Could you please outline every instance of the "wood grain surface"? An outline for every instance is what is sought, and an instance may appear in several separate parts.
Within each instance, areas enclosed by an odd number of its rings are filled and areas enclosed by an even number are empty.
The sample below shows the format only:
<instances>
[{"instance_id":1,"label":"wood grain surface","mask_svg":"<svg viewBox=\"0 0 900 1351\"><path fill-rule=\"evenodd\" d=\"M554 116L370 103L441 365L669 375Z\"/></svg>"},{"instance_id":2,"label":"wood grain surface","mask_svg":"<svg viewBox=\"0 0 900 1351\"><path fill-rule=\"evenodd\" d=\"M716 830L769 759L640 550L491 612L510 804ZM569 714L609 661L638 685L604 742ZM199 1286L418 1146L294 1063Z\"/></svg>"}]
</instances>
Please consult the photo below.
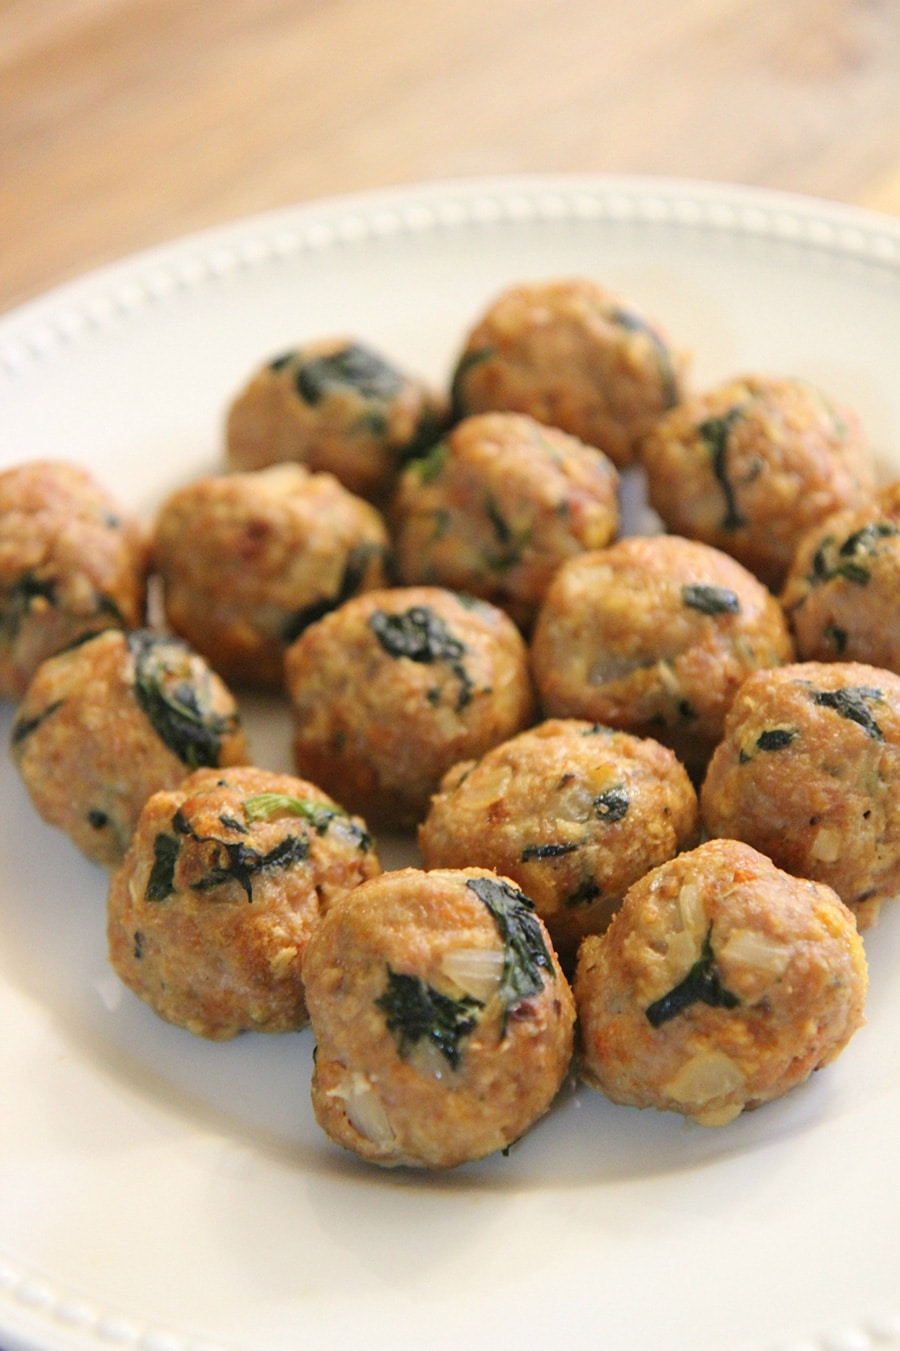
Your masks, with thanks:
<instances>
[{"instance_id":1,"label":"wood grain surface","mask_svg":"<svg viewBox=\"0 0 900 1351\"><path fill-rule=\"evenodd\" d=\"M524 172L614 172L705 178L796 191L900 214L900 0L446 0L0 0L0 311L94 266L197 228L256 211L334 194L425 179Z\"/></svg>"}]
</instances>

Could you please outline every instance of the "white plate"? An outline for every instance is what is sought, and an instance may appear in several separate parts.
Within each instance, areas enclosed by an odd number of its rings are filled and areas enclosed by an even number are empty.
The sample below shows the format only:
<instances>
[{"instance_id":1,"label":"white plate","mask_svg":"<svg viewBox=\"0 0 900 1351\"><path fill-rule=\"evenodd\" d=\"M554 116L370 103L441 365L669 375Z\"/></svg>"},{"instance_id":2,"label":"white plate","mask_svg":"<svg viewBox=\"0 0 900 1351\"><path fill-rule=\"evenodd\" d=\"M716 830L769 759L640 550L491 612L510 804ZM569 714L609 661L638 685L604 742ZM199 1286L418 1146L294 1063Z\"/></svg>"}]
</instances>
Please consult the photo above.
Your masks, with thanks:
<instances>
[{"instance_id":1,"label":"white plate","mask_svg":"<svg viewBox=\"0 0 900 1351\"><path fill-rule=\"evenodd\" d=\"M786 1098L719 1131L684 1126L678 1118L612 1107L590 1091L566 1092L553 1113L512 1152L440 1177L380 1172L355 1163L319 1135L308 1101L310 1034L209 1045L163 1023L118 985L105 964L103 876L35 817L9 764L3 764L0 825L0 1341L5 1351L295 1351L299 1348L603 1347L605 1351L898 1347L900 1342L900 912L889 907L866 941L872 971L868 1022L838 1063ZM531 277L589 273L655 313L694 354L698 385L752 368L807 376L857 407L884 462L900 471L900 222L792 197L670 181L554 178L430 185L300 208L228 226L106 269L0 319L0 465L35 456L76 457L137 508L147 511L175 484L219 463L224 404L256 362L303 338L347 330L435 380L445 381L465 329L504 283ZM256 706L248 714L258 760L289 769L284 711Z\"/></svg>"}]
</instances>

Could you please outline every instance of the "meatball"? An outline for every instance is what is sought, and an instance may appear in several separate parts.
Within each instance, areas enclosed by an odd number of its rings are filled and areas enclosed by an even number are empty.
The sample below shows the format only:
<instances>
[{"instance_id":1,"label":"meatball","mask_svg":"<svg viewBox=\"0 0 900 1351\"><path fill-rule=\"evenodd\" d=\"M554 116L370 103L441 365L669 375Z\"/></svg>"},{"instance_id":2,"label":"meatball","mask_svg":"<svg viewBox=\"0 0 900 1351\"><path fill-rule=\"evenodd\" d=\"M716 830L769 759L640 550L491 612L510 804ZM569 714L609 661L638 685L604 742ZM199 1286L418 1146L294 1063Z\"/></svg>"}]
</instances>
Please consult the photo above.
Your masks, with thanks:
<instances>
[{"instance_id":1,"label":"meatball","mask_svg":"<svg viewBox=\"0 0 900 1351\"><path fill-rule=\"evenodd\" d=\"M402 474L392 510L399 577L407 584L438 584L477 595L504 608L521 627L528 628L556 567L568 556L608 544L618 531L618 475L606 455L557 429L546 427L524 414L488 413L467 418L424 457L412 462Z\"/></svg>"},{"instance_id":2,"label":"meatball","mask_svg":"<svg viewBox=\"0 0 900 1351\"><path fill-rule=\"evenodd\" d=\"M248 753L234 698L201 657L178 640L144 630L131 631L109 630L42 662L28 688L11 729L11 753L35 808L43 819L66 834L88 858L104 867L116 867L126 850L145 800L158 789L174 787L191 769L244 763Z\"/></svg>"},{"instance_id":3,"label":"meatball","mask_svg":"<svg viewBox=\"0 0 900 1351\"><path fill-rule=\"evenodd\" d=\"M323 913L345 892L379 872L379 862L364 823L346 812L316 786L294 777L249 767L226 770L197 769L175 789L154 794L145 805L129 851L109 882L108 939L110 962L123 982L163 1018L202 1037L223 1041L244 1030L283 1032L298 1029L307 1022L302 973L303 953Z\"/></svg>"},{"instance_id":4,"label":"meatball","mask_svg":"<svg viewBox=\"0 0 900 1351\"><path fill-rule=\"evenodd\" d=\"M637 444L659 416L681 399L685 358L673 350L659 325L645 317L637 308L588 278L563 279L514 285L495 299L467 336L453 376L453 405L457 417L488 411L510 411L528 414L541 422L559 428L604 451L619 469L634 463Z\"/></svg>"},{"instance_id":5,"label":"meatball","mask_svg":"<svg viewBox=\"0 0 900 1351\"><path fill-rule=\"evenodd\" d=\"M354 493L382 503L393 490L398 470L406 459L419 453L439 437L448 420L445 398L399 369L372 348L343 336L314 341L281 355L258 370L231 403L226 420L226 456L231 469L252 470L283 461L300 461L313 469L330 471Z\"/></svg>"},{"instance_id":6,"label":"meatball","mask_svg":"<svg viewBox=\"0 0 900 1351\"><path fill-rule=\"evenodd\" d=\"M706 1125L724 1125L743 1111L780 1097L836 1058L863 1021L868 976L865 954L852 914L827 885L790 876L752 848L733 840L714 840L663 864L633 885L606 933L584 939L573 984L581 1034L581 1076L617 1104L677 1112Z\"/></svg>"},{"instance_id":7,"label":"meatball","mask_svg":"<svg viewBox=\"0 0 900 1351\"><path fill-rule=\"evenodd\" d=\"M709 546L670 535L625 538L603 550L584 554L562 564L548 590L536 624L531 646L534 675L545 713L556 716L585 718L654 738L673 748L694 775L701 775L712 750L720 738L725 714L744 677L755 668L775 666L791 658L792 648L785 618L774 596L738 562Z\"/></svg>"},{"instance_id":8,"label":"meatball","mask_svg":"<svg viewBox=\"0 0 900 1351\"><path fill-rule=\"evenodd\" d=\"M41 661L88 634L112 627L135 628L145 621L147 550L143 529L86 470L66 462L37 460L0 472L0 698L20 699Z\"/></svg>"},{"instance_id":9,"label":"meatball","mask_svg":"<svg viewBox=\"0 0 900 1351\"><path fill-rule=\"evenodd\" d=\"M335 901L312 936L302 968L316 1050L312 1100L318 1122L331 1139L375 1164L449 1168L503 1149L519 1138L549 1108L569 1068L573 1043L574 1009L571 992L532 904L511 882L483 869L421 871L413 868L384 873Z\"/></svg>"},{"instance_id":10,"label":"meatball","mask_svg":"<svg viewBox=\"0 0 900 1351\"><path fill-rule=\"evenodd\" d=\"M741 688L726 721L723 740L712 757L701 791L701 816L709 835L742 839L768 855L785 870L829 884L854 911L861 930L875 922L882 902L900 891L900 676L864 664L803 662L751 675Z\"/></svg>"},{"instance_id":11,"label":"meatball","mask_svg":"<svg viewBox=\"0 0 900 1351\"><path fill-rule=\"evenodd\" d=\"M447 773L418 835L425 867L486 866L513 879L533 901L566 970L570 969L581 936L604 929L633 881L696 840L698 811L696 793L686 772L672 751L653 741L583 721L551 719L491 749L477 762L464 762Z\"/></svg>"},{"instance_id":12,"label":"meatball","mask_svg":"<svg viewBox=\"0 0 900 1351\"><path fill-rule=\"evenodd\" d=\"M155 526L154 559L162 579L167 622L203 654L226 680L249 687L279 689L283 686L285 651L307 625L356 593L385 585L388 538L384 521L374 506L349 492L329 473L311 473L299 465L281 464L261 471L202 478L175 492L162 507Z\"/></svg>"},{"instance_id":13,"label":"meatball","mask_svg":"<svg viewBox=\"0 0 900 1351\"><path fill-rule=\"evenodd\" d=\"M892 485L866 507L834 513L804 535L799 544L781 598L793 631L798 657L805 660L832 661L857 661L900 672L900 515L900 483Z\"/></svg>"},{"instance_id":14,"label":"meatball","mask_svg":"<svg viewBox=\"0 0 900 1351\"><path fill-rule=\"evenodd\" d=\"M774 590L780 588L791 563L798 537L828 514L841 508L861 506L874 492L874 464L854 413L831 403L814 386L798 379L752 375L731 380L689 400L660 419L641 444L640 459L646 471L649 500L670 531L706 542L734 556Z\"/></svg>"},{"instance_id":15,"label":"meatball","mask_svg":"<svg viewBox=\"0 0 900 1351\"><path fill-rule=\"evenodd\" d=\"M438 588L412 587L371 592L351 600L307 629L287 652L286 680L295 718L294 752L298 770L380 825L400 829L415 825L424 815L443 774L457 761L479 755L532 722L535 703L525 643L509 616L494 606Z\"/></svg>"}]
</instances>

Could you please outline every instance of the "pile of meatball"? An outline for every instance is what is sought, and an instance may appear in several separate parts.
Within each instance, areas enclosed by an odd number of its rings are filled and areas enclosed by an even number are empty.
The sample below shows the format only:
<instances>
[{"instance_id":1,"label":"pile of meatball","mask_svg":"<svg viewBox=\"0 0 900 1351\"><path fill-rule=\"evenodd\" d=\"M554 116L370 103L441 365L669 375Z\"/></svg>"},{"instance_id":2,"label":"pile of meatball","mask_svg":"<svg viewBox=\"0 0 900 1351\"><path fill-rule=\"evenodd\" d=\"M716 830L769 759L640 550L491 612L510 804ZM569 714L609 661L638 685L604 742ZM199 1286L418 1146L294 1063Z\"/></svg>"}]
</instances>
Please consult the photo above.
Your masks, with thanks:
<instances>
[{"instance_id":1,"label":"pile of meatball","mask_svg":"<svg viewBox=\"0 0 900 1351\"><path fill-rule=\"evenodd\" d=\"M900 884L900 484L878 487L872 453L854 413L799 377L748 373L698 393L689 386L689 363L654 318L582 276L514 285L495 298L462 340L446 392L432 388L356 338L326 338L277 356L250 375L227 409L222 470L178 488L144 526L85 471L67 462L26 462L0 474L0 696L17 701L10 752L37 811L108 873L108 955L121 980L162 1017L208 1039L313 1028L315 1117L331 1139L372 1163L448 1168L509 1148L548 1111L572 1072L614 1102L719 1125L784 1094L837 1057L863 1022L868 970L861 935ZM254 765L238 704L242 690L281 691L292 707L294 775ZM659 528L623 535L622 485L640 483ZM404 832L416 842L420 866L382 870L378 832ZM155 587L161 619L148 623L148 588Z\"/></svg>"}]
</instances>

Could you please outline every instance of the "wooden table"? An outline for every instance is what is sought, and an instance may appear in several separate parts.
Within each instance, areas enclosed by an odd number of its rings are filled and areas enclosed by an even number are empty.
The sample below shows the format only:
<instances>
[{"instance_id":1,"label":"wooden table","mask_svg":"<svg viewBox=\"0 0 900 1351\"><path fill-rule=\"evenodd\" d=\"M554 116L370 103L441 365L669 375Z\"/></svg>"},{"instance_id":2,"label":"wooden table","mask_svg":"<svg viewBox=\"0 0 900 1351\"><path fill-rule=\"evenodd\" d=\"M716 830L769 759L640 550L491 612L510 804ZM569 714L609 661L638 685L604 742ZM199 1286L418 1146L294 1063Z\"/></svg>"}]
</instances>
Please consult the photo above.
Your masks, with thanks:
<instances>
[{"instance_id":1,"label":"wooden table","mask_svg":"<svg viewBox=\"0 0 900 1351\"><path fill-rule=\"evenodd\" d=\"M191 230L262 209L344 192L423 179L535 171L646 173L717 179L809 193L900 214L900 0L558 0L77 0L2 0L0 15L0 311L93 266Z\"/></svg>"}]
</instances>

